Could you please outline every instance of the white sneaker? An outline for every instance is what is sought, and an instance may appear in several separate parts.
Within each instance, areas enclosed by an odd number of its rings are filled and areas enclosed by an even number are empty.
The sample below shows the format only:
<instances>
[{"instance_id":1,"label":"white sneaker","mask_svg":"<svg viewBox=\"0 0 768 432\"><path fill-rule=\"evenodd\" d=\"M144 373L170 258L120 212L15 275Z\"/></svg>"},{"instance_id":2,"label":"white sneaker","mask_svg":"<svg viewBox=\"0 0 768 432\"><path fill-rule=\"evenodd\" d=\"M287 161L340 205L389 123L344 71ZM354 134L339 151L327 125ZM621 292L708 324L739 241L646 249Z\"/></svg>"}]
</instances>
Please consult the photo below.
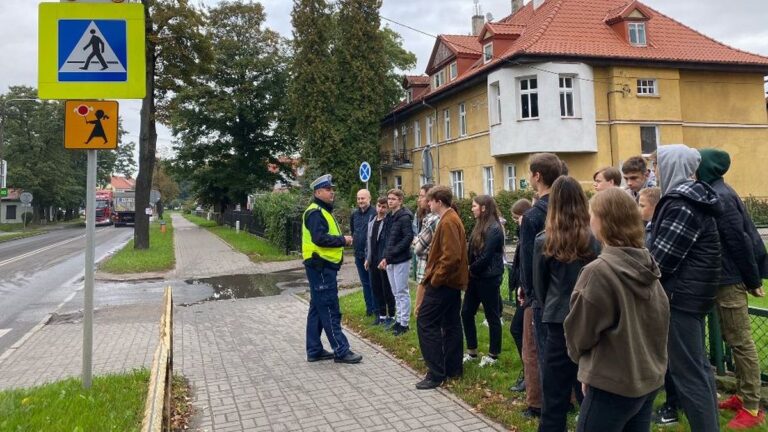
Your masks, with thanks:
<instances>
[{"instance_id":1,"label":"white sneaker","mask_svg":"<svg viewBox=\"0 0 768 432\"><path fill-rule=\"evenodd\" d=\"M498 361L498 359L495 359L489 356L483 356L480 362L479 366L482 367L491 366L495 365Z\"/></svg>"},{"instance_id":2,"label":"white sneaker","mask_svg":"<svg viewBox=\"0 0 768 432\"><path fill-rule=\"evenodd\" d=\"M488 327L489 325L487 319L485 319L482 323L483 326Z\"/></svg>"},{"instance_id":3,"label":"white sneaker","mask_svg":"<svg viewBox=\"0 0 768 432\"><path fill-rule=\"evenodd\" d=\"M478 357L476 356L471 356L470 354L466 353L465 352L462 362L465 363L478 360Z\"/></svg>"}]
</instances>

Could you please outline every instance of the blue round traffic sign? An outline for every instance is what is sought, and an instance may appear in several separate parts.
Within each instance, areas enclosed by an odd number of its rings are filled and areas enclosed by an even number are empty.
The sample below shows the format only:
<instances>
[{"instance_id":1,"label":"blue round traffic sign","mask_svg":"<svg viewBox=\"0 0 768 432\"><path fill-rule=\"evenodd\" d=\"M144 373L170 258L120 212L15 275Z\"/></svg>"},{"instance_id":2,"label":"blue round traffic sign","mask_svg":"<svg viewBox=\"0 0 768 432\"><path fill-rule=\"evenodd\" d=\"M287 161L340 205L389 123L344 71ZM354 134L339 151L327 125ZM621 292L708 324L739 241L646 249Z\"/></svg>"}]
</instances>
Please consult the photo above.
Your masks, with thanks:
<instances>
[{"instance_id":1,"label":"blue round traffic sign","mask_svg":"<svg viewBox=\"0 0 768 432\"><path fill-rule=\"evenodd\" d=\"M370 164L367 162L362 162L359 169L359 177L362 182L368 182L371 176L371 172L372 172Z\"/></svg>"}]
</instances>

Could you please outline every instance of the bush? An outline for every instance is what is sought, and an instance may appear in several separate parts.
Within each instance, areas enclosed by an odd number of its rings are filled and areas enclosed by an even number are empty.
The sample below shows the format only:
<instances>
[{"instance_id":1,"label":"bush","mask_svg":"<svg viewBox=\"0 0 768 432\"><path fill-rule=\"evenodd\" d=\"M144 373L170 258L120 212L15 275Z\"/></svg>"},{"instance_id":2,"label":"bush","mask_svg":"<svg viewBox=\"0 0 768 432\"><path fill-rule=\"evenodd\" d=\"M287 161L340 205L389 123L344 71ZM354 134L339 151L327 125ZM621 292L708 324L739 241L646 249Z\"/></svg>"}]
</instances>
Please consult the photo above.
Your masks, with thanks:
<instances>
[{"instance_id":1,"label":"bush","mask_svg":"<svg viewBox=\"0 0 768 432\"><path fill-rule=\"evenodd\" d=\"M744 201L745 206L755 225L759 227L763 227L768 226L768 201L763 199L759 199L753 196L749 196Z\"/></svg>"},{"instance_id":2,"label":"bush","mask_svg":"<svg viewBox=\"0 0 768 432\"><path fill-rule=\"evenodd\" d=\"M274 245L284 250L290 249L290 242L288 235L291 229L291 221L296 218L300 218L302 213L308 202L308 197L303 197L299 192L270 192L259 197L254 201L253 208L253 212L256 223L263 226L266 238Z\"/></svg>"},{"instance_id":3,"label":"bush","mask_svg":"<svg viewBox=\"0 0 768 432\"><path fill-rule=\"evenodd\" d=\"M28 225L31 223L34 217L34 214L31 212L24 212L22 215L22 219L24 224Z\"/></svg>"}]
</instances>

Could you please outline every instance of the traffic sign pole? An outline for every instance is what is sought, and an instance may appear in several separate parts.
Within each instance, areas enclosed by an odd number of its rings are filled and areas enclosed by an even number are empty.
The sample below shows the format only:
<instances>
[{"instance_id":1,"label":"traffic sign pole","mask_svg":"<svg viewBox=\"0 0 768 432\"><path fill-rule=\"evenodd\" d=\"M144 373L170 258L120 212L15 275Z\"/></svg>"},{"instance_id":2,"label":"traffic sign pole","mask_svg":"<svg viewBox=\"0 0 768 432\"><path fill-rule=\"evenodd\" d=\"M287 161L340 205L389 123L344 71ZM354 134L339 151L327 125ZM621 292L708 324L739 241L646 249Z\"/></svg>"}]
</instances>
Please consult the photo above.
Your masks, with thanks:
<instances>
[{"instance_id":1,"label":"traffic sign pole","mask_svg":"<svg viewBox=\"0 0 768 432\"><path fill-rule=\"evenodd\" d=\"M87 186L86 209L86 240L85 263L84 294L83 347L82 379L83 387L87 389L91 387L92 377L93 319L94 276L95 254L95 209L96 205L95 201L97 156L97 150L87 150Z\"/></svg>"}]
</instances>

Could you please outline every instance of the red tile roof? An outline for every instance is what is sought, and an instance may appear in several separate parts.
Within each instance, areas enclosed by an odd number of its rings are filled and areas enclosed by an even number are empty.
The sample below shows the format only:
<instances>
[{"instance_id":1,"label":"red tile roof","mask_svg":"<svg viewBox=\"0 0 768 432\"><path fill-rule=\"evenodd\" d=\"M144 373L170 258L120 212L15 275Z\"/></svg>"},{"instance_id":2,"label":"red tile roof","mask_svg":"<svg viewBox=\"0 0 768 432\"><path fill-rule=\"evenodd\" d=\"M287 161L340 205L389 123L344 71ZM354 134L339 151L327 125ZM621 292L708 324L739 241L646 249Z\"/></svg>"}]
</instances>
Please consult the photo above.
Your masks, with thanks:
<instances>
[{"instance_id":1,"label":"red tile roof","mask_svg":"<svg viewBox=\"0 0 768 432\"><path fill-rule=\"evenodd\" d=\"M523 31L504 53L494 52L494 60L486 64L479 61L456 79L413 100L412 104L448 90L472 77L506 62L522 57L555 57L580 58L587 62L591 60L607 60L656 63L661 62L684 63L699 65L740 66L750 67L756 71L768 71L768 58L730 47L698 32L663 14L635 0L546 0L535 10L531 1L516 13L490 25L503 31ZM649 18L646 22L647 46L643 47L632 46L605 21L621 19L633 11L635 7ZM457 54L480 56L483 47L476 36L439 35L436 45L444 39ZM400 103L392 112L403 109L411 104Z\"/></svg>"},{"instance_id":2,"label":"red tile roof","mask_svg":"<svg viewBox=\"0 0 768 432\"><path fill-rule=\"evenodd\" d=\"M112 176L110 184L114 190L130 190L135 189L135 180L133 179L120 176Z\"/></svg>"},{"instance_id":3,"label":"red tile roof","mask_svg":"<svg viewBox=\"0 0 768 432\"><path fill-rule=\"evenodd\" d=\"M409 86L415 86L428 85L430 84L430 80L429 76L425 75L406 75L404 79L405 84Z\"/></svg>"},{"instance_id":4,"label":"red tile roof","mask_svg":"<svg viewBox=\"0 0 768 432\"><path fill-rule=\"evenodd\" d=\"M491 23L493 22L487 22L484 30L490 30L493 35L511 36L523 34L522 33L525 29L525 25L519 24L512 24L501 22ZM480 37L482 38L484 34L481 30Z\"/></svg>"}]
</instances>

